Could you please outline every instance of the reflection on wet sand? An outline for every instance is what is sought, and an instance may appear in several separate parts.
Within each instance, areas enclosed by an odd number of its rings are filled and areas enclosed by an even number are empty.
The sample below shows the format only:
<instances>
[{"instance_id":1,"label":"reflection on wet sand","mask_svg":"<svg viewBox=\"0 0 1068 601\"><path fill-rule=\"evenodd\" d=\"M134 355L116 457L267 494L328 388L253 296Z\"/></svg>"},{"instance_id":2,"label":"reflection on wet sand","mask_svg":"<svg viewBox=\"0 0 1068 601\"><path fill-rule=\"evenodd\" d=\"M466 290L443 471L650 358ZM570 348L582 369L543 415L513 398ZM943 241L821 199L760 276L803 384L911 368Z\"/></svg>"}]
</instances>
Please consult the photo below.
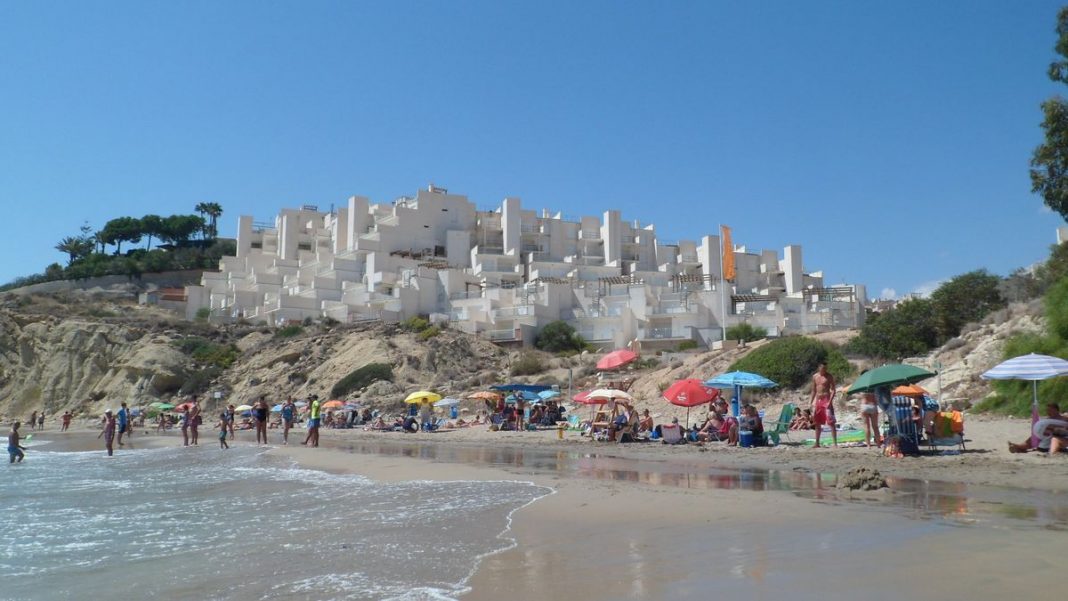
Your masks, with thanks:
<instances>
[{"instance_id":1,"label":"reflection on wet sand","mask_svg":"<svg viewBox=\"0 0 1068 601\"><path fill-rule=\"evenodd\" d=\"M988 521L996 517L1036 522L1048 526L1068 526L1068 495L1045 491L976 486L961 483L889 477L887 481L892 494L851 498L837 490L838 478L836 474L802 470L729 469L683 463L626 459L590 453L486 447L449 446L414 443L350 442L336 447L354 453L413 458L437 462L492 466L521 474L557 474L573 477L678 488L759 491L782 491L824 502L858 502L891 508L913 519L937 519L956 524L969 524L981 517Z\"/></svg>"}]
</instances>

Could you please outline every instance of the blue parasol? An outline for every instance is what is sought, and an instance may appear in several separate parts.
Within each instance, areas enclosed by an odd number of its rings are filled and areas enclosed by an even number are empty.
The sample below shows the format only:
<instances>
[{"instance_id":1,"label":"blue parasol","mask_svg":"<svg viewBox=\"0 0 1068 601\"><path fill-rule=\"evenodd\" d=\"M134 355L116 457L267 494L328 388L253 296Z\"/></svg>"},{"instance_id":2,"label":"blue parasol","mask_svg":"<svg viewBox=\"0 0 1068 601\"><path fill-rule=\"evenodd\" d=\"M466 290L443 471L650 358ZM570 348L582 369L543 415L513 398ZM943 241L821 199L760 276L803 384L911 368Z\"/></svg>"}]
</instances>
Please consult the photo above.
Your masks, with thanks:
<instances>
[{"instance_id":1,"label":"blue parasol","mask_svg":"<svg viewBox=\"0 0 1068 601\"><path fill-rule=\"evenodd\" d=\"M741 396L742 388L773 388L779 386L775 382L761 375L748 372L736 371L722 374L706 381L704 385L715 388L732 388L734 392L731 401L731 412L736 418L739 414L739 403Z\"/></svg>"}]
</instances>

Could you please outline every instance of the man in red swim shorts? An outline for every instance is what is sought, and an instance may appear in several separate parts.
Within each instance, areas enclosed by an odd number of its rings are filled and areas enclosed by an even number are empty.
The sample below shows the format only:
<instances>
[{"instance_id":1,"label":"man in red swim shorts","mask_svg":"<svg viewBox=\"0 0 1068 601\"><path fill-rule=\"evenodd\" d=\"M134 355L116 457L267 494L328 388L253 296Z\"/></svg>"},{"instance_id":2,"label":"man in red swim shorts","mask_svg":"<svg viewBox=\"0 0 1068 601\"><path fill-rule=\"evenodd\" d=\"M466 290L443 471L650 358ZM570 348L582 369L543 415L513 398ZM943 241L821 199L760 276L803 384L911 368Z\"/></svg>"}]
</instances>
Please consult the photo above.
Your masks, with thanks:
<instances>
[{"instance_id":1,"label":"man in red swim shorts","mask_svg":"<svg viewBox=\"0 0 1068 601\"><path fill-rule=\"evenodd\" d=\"M812 411L815 434L815 448L819 448L822 428L824 424L830 426L834 448L837 447L837 441L836 422L833 405L833 401L836 391L836 385L833 375L826 371L826 363L819 363L817 372L812 379L812 394L810 405Z\"/></svg>"}]
</instances>

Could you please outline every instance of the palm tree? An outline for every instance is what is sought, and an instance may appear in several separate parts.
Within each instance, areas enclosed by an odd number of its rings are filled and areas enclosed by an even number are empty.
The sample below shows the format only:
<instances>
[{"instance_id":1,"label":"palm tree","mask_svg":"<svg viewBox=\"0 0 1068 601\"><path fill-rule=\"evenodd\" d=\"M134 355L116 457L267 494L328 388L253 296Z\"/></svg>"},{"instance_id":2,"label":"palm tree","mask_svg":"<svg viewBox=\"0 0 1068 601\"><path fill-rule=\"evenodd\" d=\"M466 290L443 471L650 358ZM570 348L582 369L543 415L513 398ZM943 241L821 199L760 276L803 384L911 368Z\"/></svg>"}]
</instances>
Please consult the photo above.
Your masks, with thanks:
<instances>
[{"instance_id":1,"label":"palm tree","mask_svg":"<svg viewBox=\"0 0 1068 601\"><path fill-rule=\"evenodd\" d=\"M91 252L95 244L80 237L66 236L55 247L55 249L69 255L68 265L72 263L79 258Z\"/></svg>"},{"instance_id":2,"label":"palm tree","mask_svg":"<svg viewBox=\"0 0 1068 601\"><path fill-rule=\"evenodd\" d=\"M193 208L203 220L208 211L208 207L209 203L205 202L200 202ZM202 236L203 238L203 231Z\"/></svg>"},{"instance_id":3,"label":"palm tree","mask_svg":"<svg viewBox=\"0 0 1068 601\"><path fill-rule=\"evenodd\" d=\"M204 203L205 212L210 219L209 225L210 235L213 239L217 237L217 220L222 214L223 210L220 204L213 202L208 203Z\"/></svg>"}]
</instances>

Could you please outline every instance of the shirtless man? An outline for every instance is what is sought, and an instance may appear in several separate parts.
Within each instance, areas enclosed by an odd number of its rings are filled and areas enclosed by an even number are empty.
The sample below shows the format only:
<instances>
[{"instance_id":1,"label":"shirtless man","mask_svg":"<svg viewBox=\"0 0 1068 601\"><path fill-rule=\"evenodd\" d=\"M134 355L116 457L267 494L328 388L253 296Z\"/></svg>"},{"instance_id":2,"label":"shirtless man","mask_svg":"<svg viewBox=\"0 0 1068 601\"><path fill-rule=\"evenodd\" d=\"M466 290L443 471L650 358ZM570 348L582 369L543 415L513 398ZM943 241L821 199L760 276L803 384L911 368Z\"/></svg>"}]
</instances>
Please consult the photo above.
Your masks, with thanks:
<instances>
[{"instance_id":1,"label":"shirtless man","mask_svg":"<svg viewBox=\"0 0 1068 601\"><path fill-rule=\"evenodd\" d=\"M62 424L61 431L64 432L68 430L72 419L72 415L70 411L66 411L62 417Z\"/></svg>"},{"instance_id":2,"label":"shirtless man","mask_svg":"<svg viewBox=\"0 0 1068 601\"><path fill-rule=\"evenodd\" d=\"M810 401L813 417L813 424L815 431L815 449L820 447L820 437L823 425L828 425L831 430L833 446L837 447L837 441L836 422L833 405L833 399L836 392L836 383L833 376L827 371L825 363L820 363L817 370L812 379L812 395Z\"/></svg>"},{"instance_id":3,"label":"shirtless man","mask_svg":"<svg viewBox=\"0 0 1068 601\"><path fill-rule=\"evenodd\" d=\"M8 443L9 463L13 464L22 462L24 458L24 452L25 447L21 446L20 441L20 436L18 431L21 425L19 421L13 423L8 436Z\"/></svg>"}]
</instances>

